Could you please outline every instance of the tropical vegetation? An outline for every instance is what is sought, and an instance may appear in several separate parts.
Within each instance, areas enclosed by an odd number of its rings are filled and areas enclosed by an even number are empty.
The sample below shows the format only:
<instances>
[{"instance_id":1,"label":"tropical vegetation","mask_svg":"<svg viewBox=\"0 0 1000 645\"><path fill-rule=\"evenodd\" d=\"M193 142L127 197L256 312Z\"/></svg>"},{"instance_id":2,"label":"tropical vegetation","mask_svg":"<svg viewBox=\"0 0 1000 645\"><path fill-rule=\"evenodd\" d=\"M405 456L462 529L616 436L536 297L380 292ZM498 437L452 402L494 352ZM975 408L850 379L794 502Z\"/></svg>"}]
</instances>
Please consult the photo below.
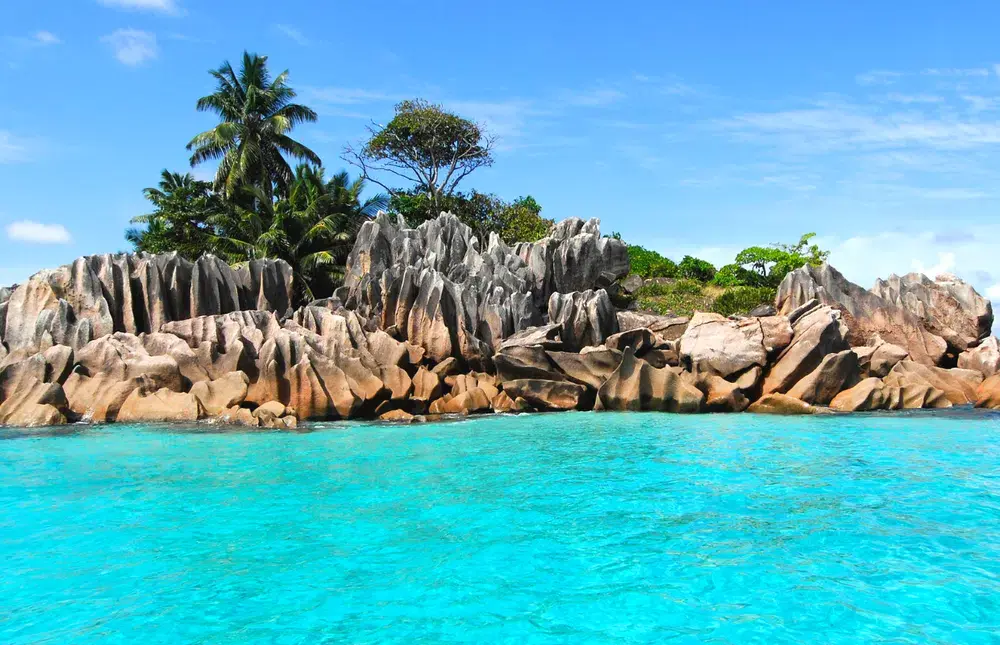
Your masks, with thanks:
<instances>
[{"instance_id":1,"label":"tropical vegetation","mask_svg":"<svg viewBox=\"0 0 1000 645\"><path fill-rule=\"evenodd\" d=\"M191 167L216 161L213 181L199 180L191 174L163 170L158 185L142 191L152 207L148 213L134 217L125 237L137 251L155 253L175 251L190 260L210 252L235 265L259 258L281 258L292 266L299 301L328 296L342 281L345 262L360 226L381 210L394 211L415 225L445 210L453 211L485 244L492 232L508 243L537 240L547 233L553 222L540 216L541 206L530 195L508 202L493 194L458 191L459 183L477 168L491 165L494 139L483 126L418 98L397 104L394 118L384 127L372 127L368 141L345 149L344 159L361 170L354 179L344 170L327 178L319 155L291 135L297 126L318 120L315 111L294 101L297 95L288 82L288 70L271 77L267 57L245 52L237 69L227 61L209 73L215 82L215 91L197 100L195 109L216 114L219 123L188 141ZM371 195L371 184L385 190Z\"/></svg>"}]
</instances>

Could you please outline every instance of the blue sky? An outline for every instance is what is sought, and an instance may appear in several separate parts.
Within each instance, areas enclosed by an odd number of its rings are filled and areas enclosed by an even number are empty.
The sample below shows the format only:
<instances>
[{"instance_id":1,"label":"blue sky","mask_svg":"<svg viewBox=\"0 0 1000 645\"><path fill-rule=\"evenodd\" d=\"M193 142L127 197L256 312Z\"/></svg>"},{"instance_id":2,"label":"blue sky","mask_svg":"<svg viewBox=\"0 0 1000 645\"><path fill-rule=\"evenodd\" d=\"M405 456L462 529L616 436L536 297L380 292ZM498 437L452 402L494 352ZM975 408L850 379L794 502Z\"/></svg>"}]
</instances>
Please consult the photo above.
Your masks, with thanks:
<instances>
[{"instance_id":1,"label":"blue sky","mask_svg":"<svg viewBox=\"0 0 1000 645\"><path fill-rule=\"evenodd\" d=\"M186 141L214 123L211 115L195 112L194 101L214 88L207 71L247 49L268 55L274 70L290 69L290 82L320 115L319 123L302 127L296 135L320 154L330 171L340 170L343 144L360 139L369 120L387 121L396 100L421 96L485 123L500 139L494 167L475 172L462 185L510 198L531 193L549 217L601 217L604 229L677 258L690 252L722 265L745 245L795 240L803 232L816 231L835 265L865 287L891 272L951 270L1000 301L1000 52L995 35L1000 9L995 3L883 2L708 2L614 5L581 2L381 3L158 0L68 0L30 3L3 2L0 50L0 283L9 283L85 254L129 249L122 236L131 216L148 211L140 190L156 183L161 169L187 169ZM208 179L211 167L194 171Z\"/></svg>"}]
</instances>

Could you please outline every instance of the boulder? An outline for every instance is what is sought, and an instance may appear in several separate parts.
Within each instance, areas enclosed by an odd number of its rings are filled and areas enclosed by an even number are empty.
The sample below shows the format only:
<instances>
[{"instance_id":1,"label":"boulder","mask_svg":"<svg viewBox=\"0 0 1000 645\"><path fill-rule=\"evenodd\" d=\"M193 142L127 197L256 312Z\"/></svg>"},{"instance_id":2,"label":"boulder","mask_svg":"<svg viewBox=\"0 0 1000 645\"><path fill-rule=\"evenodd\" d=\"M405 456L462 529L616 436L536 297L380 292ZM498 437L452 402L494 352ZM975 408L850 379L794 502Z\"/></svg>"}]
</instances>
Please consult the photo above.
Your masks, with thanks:
<instances>
[{"instance_id":1,"label":"boulder","mask_svg":"<svg viewBox=\"0 0 1000 645\"><path fill-rule=\"evenodd\" d=\"M957 354L977 344L979 340L989 336L993 321L993 313L990 301L982 297L968 284L952 275L941 275L932 280L921 273L911 273L901 277L894 275L885 280L877 280L872 293L908 311L919 319L928 331L944 339L952 353Z\"/></svg>"},{"instance_id":2,"label":"boulder","mask_svg":"<svg viewBox=\"0 0 1000 645\"><path fill-rule=\"evenodd\" d=\"M896 364L909 357L907 351L903 348L893 344L887 343L880 338L876 337L871 345L852 348L858 358L862 374L880 378L884 378Z\"/></svg>"},{"instance_id":3,"label":"boulder","mask_svg":"<svg viewBox=\"0 0 1000 645\"><path fill-rule=\"evenodd\" d=\"M830 403L830 408L843 412L868 411L886 409L887 399L885 391L885 386L880 378L870 377L861 381L854 386L837 394Z\"/></svg>"},{"instance_id":4,"label":"boulder","mask_svg":"<svg viewBox=\"0 0 1000 645\"><path fill-rule=\"evenodd\" d=\"M959 368L979 371L985 377L990 377L1000 372L1000 342L994 335L983 340L978 346L963 351L958 357L957 365Z\"/></svg>"},{"instance_id":5,"label":"boulder","mask_svg":"<svg viewBox=\"0 0 1000 645\"><path fill-rule=\"evenodd\" d=\"M693 378L695 386L704 393L705 397L703 408L705 412L719 412L724 413L741 412L749 406L750 402L739 385L714 374L700 374Z\"/></svg>"},{"instance_id":6,"label":"boulder","mask_svg":"<svg viewBox=\"0 0 1000 645\"><path fill-rule=\"evenodd\" d=\"M978 387L976 393L975 407L979 408L994 409L1000 409L1000 375L994 374L986 378Z\"/></svg>"},{"instance_id":7,"label":"boulder","mask_svg":"<svg viewBox=\"0 0 1000 645\"><path fill-rule=\"evenodd\" d=\"M379 419L383 421L399 423L411 423L417 418L413 415L401 409L393 409L380 415Z\"/></svg>"},{"instance_id":8,"label":"boulder","mask_svg":"<svg viewBox=\"0 0 1000 645\"><path fill-rule=\"evenodd\" d=\"M598 395L602 409L608 410L625 411L634 410L692 413L700 411L704 400L704 394L696 387L670 368L656 369L644 361L635 357L634 353L630 348L625 350L620 364L599 389Z\"/></svg>"},{"instance_id":9,"label":"boulder","mask_svg":"<svg viewBox=\"0 0 1000 645\"><path fill-rule=\"evenodd\" d=\"M91 341L76 351L76 361L80 369L85 375L92 376L103 373L108 375L117 381L125 381L144 375L156 384L156 388L165 388L176 391L181 391L183 381L177 361L169 355L151 356L145 349L140 339L134 335L126 333L117 333Z\"/></svg>"},{"instance_id":10,"label":"boulder","mask_svg":"<svg viewBox=\"0 0 1000 645\"><path fill-rule=\"evenodd\" d=\"M239 406L246 398L248 390L249 379L245 373L238 371L234 371L214 380L208 381L200 381L192 386L190 392L199 402L207 415L216 416L224 413L227 409Z\"/></svg>"},{"instance_id":11,"label":"boulder","mask_svg":"<svg viewBox=\"0 0 1000 645\"><path fill-rule=\"evenodd\" d=\"M817 368L825 356L848 349L848 345L845 337L847 330L840 317L840 312L827 306L820 306L813 303L807 308L788 318L792 321L794 334L791 342L779 355L765 376L763 387L763 394L778 393L785 393L800 380Z\"/></svg>"},{"instance_id":12,"label":"boulder","mask_svg":"<svg viewBox=\"0 0 1000 645\"><path fill-rule=\"evenodd\" d=\"M860 379L860 369L857 354L850 350L845 350L840 352L824 356L820 363L815 369L800 380L787 392L788 396L816 405L828 405L836 395L845 389L853 387Z\"/></svg>"},{"instance_id":13,"label":"boulder","mask_svg":"<svg viewBox=\"0 0 1000 645\"><path fill-rule=\"evenodd\" d=\"M118 413L116 421L124 423L135 422L193 422L204 416L204 412L197 398L192 393L180 393L164 388L153 391L148 390L144 387L136 387L123 403Z\"/></svg>"},{"instance_id":14,"label":"boulder","mask_svg":"<svg viewBox=\"0 0 1000 645\"><path fill-rule=\"evenodd\" d=\"M636 329L645 328L657 335L661 339L667 341L676 341L682 336L690 321L689 317L665 316L648 313L623 310L616 313L620 331L630 331Z\"/></svg>"},{"instance_id":15,"label":"boulder","mask_svg":"<svg viewBox=\"0 0 1000 645\"><path fill-rule=\"evenodd\" d=\"M772 315L759 317L752 317L748 320L755 320L760 324L764 348L769 357L775 356L785 349L791 343L793 336L793 329L789 320L786 316Z\"/></svg>"},{"instance_id":16,"label":"boulder","mask_svg":"<svg viewBox=\"0 0 1000 645\"><path fill-rule=\"evenodd\" d=\"M875 336L905 349L912 360L928 365L939 365L944 357L948 346L944 339L925 328L923 320L904 307L896 304L849 281L833 267L825 264L818 267L807 265L787 274L778 289L777 304L780 312L787 314L814 299L820 303L838 309L848 330L847 339L851 346L869 345Z\"/></svg>"},{"instance_id":17,"label":"boulder","mask_svg":"<svg viewBox=\"0 0 1000 645\"><path fill-rule=\"evenodd\" d=\"M88 376L79 371L74 371L66 381L64 387L69 407L75 417L98 423L115 422L121 407L134 390L141 387L151 391L156 389L158 384L148 376L141 375L123 379L104 372L97 373L92 376Z\"/></svg>"},{"instance_id":18,"label":"boulder","mask_svg":"<svg viewBox=\"0 0 1000 645\"><path fill-rule=\"evenodd\" d=\"M21 427L38 427L65 424L67 419L68 404L62 387L55 383L45 383L30 376L20 383L20 387L5 398L0 406L0 425L9 425Z\"/></svg>"},{"instance_id":19,"label":"boulder","mask_svg":"<svg viewBox=\"0 0 1000 645\"><path fill-rule=\"evenodd\" d=\"M495 355L493 361L496 373L501 382L522 379L537 379L561 381L566 380L565 376L556 369L542 345L513 347Z\"/></svg>"},{"instance_id":20,"label":"boulder","mask_svg":"<svg viewBox=\"0 0 1000 645\"><path fill-rule=\"evenodd\" d=\"M778 415L788 416L793 415L807 415L817 413L817 408L799 399L780 393L768 393L750 405L747 410L752 413Z\"/></svg>"},{"instance_id":21,"label":"boulder","mask_svg":"<svg viewBox=\"0 0 1000 645\"><path fill-rule=\"evenodd\" d=\"M898 363L883 380L888 385L904 388L923 385L942 391L950 402L956 405L974 403L977 398L976 392L983 380L982 375L976 371L959 369L947 369L927 366L910 360L906 360Z\"/></svg>"},{"instance_id":22,"label":"boulder","mask_svg":"<svg viewBox=\"0 0 1000 645\"><path fill-rule=\"evenodd\" d=\"M23 360L13 360L0 363L0 401L25 385L29 379L36 379L43 383L64 383L74 365L73 350L67 346L55 345L42 352L37 353Z\"/></svg>"},{"instance_id":23,"label":"boulder","mask_svg":"<svg viewBox=\"0 0 1000 645\"><path fill-rule=\"evenodd\" d=\"M580 292L554 293L549 297L548 308L550 320L560 325L560 338L568 349L578 350L586 346L595 346L603 344L605 339L619 331L615 310L605 290L601 289L596 291L589 290Z\"/></svg>"},{"instance_id":24,"label":"boulder","mask_svg":"<svg viewBox=\"0 0 1000 645\"><path fill-rule=\"evenodd\" d=\"M421 366L412 379L413 387L411 399L427 403L440 397L442 388L440 378L437 374Z\"/></svg>"},{"instance_id":25,"label":"boulder","mask_svg":"<svg viewBox=\"0 0 1000 645\"><path fill-rule=\"evenodd\" d=\"M695 313L679 342L679 353L681 364L686 366L690 371L711 373L726 377L743 371L752 366L764 366L767 358L762 327L756 319L733 321L713 313Z\"/></svg>"},{"instance_id":26,"label":"boulder","mask_svg":"<svg viewBox=\"0 0 1000 645\"><path fill-rule=\"evenodd\" d=\"M585 386L565 381L552 381L540 379L519 379L503 383L503 390L509 398L516 402L520 399L526 402L536 409L544 411L578 410L589 409L593 403L593 396Z\"/></svg>"},{"instance_id":27,"label":"boulder","mask_svg":"<svg viewBox=\"0 0 1000 645\"><path fill-rule=\"evenodd\" d=\"M595 390L599 389L618 367L622 360L623 352L613 349L604 348L584 353L558 352L550 351L545 353L560 372L560 377L552 380L569 380L579 384L585 385Z\"/></svg>"},{"instance_id":28,"label":"boulder","mask_svg":"<svg viewBox=\"0 0 1000 645\"><path fill-rule=\"evenodd\" d=\"M607 337L604 344L608 349L622 351L627 347L632 347L637 356L641 356L658 345L659 341L649 329L643 328L639 328L620 332L611 335Z\"/></svg>"},{"instance_id":29,"label":"boulder","mask_svg":"<svg viewBox=\"0 0 1000 645\"><path fill-rule=\"evenodd\" d=\"M531 327L515 333L504 340L500 345L499 350L503 352L515 347L530 346L540 346L544 348L557 350L563 348L563 344L560 338L561 325L557 323L550 323L544 325Z\"/></svg>"},{"instance_id":30,"label":"boulder","mask_svg":"<svg viewBox=\"0 0 1000 645\"><path fill-rule=\"evenodd\" d=\"M448 399L441 409L441 413L454 414L468 414L487 411L491 409L491 402L486 392L476 386Z\"/></svg>"}]
</instances>

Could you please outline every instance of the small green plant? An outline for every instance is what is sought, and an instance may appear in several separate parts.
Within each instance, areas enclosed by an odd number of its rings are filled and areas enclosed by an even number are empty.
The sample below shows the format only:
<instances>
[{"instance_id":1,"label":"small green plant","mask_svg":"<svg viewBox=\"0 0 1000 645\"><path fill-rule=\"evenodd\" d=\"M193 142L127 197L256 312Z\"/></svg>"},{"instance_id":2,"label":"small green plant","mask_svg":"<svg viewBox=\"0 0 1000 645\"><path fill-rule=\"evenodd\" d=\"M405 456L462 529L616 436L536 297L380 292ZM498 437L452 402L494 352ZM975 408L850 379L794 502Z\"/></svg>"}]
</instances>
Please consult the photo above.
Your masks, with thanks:
<instances>
[{"instance_id":1,"label":"small green plant","mask_svg":"<svg viewBox=\"0 0 1000 645\"><path fill-rule=\"evenodd\" d=\"M777 291L770 287L735 286L728 289L716 298L712 306L712 311L725 316L746 314L759 305L773 303Z\"/></svg>"}]
</instances>

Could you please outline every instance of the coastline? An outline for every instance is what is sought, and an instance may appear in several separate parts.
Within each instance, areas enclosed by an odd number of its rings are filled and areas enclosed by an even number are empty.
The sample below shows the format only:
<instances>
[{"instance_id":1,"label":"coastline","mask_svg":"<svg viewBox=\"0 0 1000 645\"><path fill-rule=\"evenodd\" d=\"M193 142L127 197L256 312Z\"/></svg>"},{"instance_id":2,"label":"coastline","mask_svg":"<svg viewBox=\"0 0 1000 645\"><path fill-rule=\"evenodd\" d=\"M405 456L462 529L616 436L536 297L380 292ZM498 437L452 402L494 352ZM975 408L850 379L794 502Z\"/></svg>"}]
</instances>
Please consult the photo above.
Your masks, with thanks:
<instances>
[{"instance_id":1,"label":"coastline","mask_svg":"<svg viewBox=\"0 0 1000 645\"><path fill-rule=\"evenodd\" d=\"M892 276L867 292L827 265L796 268L781 283L774 306L741 317L699 312L689 317L650 314L616 306L631 267L624 243L601 235L598 221L564 220L539 242L509 247L492 234L484 249L469 228L448 213L410 230L401 220L382 214L363 225L348 259L345 282L332 297L294 308L292 272L282 261L256 261L235 269L208 254L192 264L174 254L88 256L60 269L44 271L3 294L0 304L0 424L31 427L74 422L192 422L208 419L251 427L291 429L308 420L363 419L408 422L432 415L583 410L797 414L1000 405L1000 344L988 335L994 317L989 302L954 277Z\"/></svg>"}]
</instances>

